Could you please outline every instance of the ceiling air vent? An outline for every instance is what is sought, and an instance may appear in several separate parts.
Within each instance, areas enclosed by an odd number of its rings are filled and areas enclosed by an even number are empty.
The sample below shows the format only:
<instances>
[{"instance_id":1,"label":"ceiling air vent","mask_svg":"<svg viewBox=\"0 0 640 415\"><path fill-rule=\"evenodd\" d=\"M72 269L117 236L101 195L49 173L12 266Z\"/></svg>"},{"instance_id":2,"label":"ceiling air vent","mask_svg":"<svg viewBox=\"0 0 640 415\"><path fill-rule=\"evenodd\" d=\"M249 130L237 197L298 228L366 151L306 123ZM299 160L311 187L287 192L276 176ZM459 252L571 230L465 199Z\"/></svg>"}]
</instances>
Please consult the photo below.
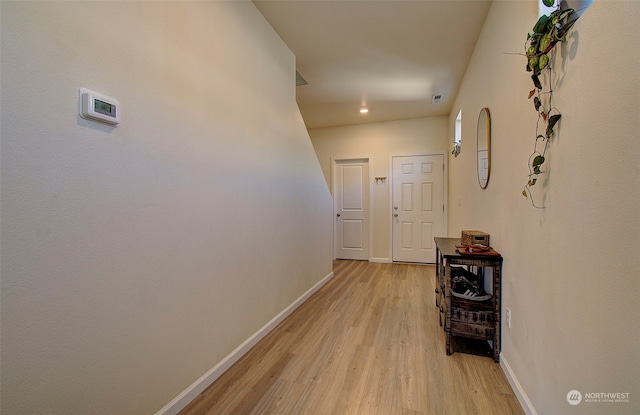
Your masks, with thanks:
<instances>
[{"instance_id":1,"label":"ceiling air vent","mask_svg":"<svg viewBox=\"0 0 640 415\"><path fill-rule=\"evenodd\" d=\"M432 95L432 104L436 104L441 102L443 97L442 94Z\"/></svg>"}]
</instances>

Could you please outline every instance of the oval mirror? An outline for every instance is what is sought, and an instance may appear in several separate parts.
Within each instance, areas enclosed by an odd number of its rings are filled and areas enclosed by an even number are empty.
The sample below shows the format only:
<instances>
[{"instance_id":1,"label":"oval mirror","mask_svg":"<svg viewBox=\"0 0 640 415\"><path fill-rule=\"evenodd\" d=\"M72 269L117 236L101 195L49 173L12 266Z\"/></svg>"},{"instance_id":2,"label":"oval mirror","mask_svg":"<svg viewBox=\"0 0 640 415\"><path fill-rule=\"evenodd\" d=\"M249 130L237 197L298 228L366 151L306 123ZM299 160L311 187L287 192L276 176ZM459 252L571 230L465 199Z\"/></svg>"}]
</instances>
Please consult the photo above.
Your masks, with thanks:
<instances>
[{"instance_id":1,"label":"oval mirror","mask_svg":"<svg viewBox=\"0 0 640 415\"><path fill-rule=\"evenodd\" d=\"M490 175L491 159L491 122L489 108L482 108L478 117L477 130L477 168L478 180L481 188L484 189L487 187Z\"/></svg>"}]
</instances>

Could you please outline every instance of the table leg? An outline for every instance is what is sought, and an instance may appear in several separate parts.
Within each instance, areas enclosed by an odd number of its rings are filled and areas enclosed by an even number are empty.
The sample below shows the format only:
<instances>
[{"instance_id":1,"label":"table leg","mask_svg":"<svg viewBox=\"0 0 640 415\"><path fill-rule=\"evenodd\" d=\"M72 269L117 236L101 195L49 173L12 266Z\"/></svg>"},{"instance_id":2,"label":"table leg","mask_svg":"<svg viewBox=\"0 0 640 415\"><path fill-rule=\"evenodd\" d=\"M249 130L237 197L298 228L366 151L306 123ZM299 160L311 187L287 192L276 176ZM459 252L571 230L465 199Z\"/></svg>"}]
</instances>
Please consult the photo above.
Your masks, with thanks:
<instances>
[{"instance_id":1,"label":"table leg","mask_svg":"<svg viewBox=\"0 0 640 415\"><path fill-rule=\"evenodd\" d=\"M501 264L497 263L492 266L493 272L493 285L494 307L495 312L494 319L495 323L493 349L493 357L495 362L499 363L501 347Z\"/></svg>"},{"instance_id":2,"label":"table leg","mask_svg":"<svg viewBox=\"0 0 640 415\"><path fill-rule=\"evenodd\" d=\"M451 295L450 291L451 283L450 279L451 275L451 270L450 266L449 261L447 261L444 270L444 275L445 285L444 289L445 293L444 297L445 305L445 323L446 345L446 351L447 355L452 355L451 340Z\"/></svg>"}]
</instances>

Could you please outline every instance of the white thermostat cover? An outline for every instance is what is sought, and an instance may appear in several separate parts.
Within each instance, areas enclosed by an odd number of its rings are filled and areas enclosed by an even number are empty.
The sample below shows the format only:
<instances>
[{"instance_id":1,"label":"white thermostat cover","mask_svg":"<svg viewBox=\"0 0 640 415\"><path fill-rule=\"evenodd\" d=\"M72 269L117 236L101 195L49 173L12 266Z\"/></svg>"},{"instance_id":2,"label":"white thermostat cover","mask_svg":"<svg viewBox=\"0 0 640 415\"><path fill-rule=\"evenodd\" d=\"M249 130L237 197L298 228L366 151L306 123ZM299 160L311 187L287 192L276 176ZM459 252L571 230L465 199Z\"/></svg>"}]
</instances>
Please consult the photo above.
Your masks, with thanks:
<instances>
[{"instance_id":1,"label":"white thermostat cover","mask_svg":"<svg viewBox=\"0 0 640 415\"><path fill-rule=\"evenodd\" d=\"M112 98L84 88L80 88L80 98L81 102L80 109L80 116L83 118L110 124L120 124L121 108L119 102Z\"/></svg>"}]
</instances>

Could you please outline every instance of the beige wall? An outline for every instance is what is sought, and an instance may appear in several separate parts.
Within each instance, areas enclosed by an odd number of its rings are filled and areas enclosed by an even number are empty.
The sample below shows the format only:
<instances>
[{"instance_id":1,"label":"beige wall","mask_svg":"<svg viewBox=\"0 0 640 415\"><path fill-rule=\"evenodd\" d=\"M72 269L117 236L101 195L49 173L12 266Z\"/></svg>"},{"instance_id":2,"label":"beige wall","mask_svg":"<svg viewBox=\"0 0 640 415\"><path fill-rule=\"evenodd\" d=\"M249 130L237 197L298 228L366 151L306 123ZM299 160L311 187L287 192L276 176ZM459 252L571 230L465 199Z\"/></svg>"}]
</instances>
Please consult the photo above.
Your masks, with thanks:
<instances>
[{"instance_id":1,"label":"beige wall","mask_svg":"<svg viewBox=\"0 0 640 415\"><path fill-rule=\"evenodd\" d=\"M446 117L426 118L367 124L342 127L313 129L309 131L312 142L328 185L331 186L331 158L352 158L366 156L370 157L370 177L387 177L386 183L375 183L372 178L370 186L372 193L372 211L371 260L385 262L391 260L390 233L390 156L395 155L424 154L444 154L447 150L448 121Z\"/></svg>"},{"instance_id":2,"label":"beige wall","mask_svg":"<svg viewBox=\"0 0 640 415\"><path fill-rule=\"evenodd\" d=\"M2 140L1 169L2 414L148 414L158 411L331 271L332 201L295 102L294 57L250 2L2 2ZM123 122L115 128L79 119L77 108L79 87L87 87L120 100Z\"/></svg>"},{"instance_id":3,"label":"beige wall","mask_svg":"<svg viewBox=\"0 0 640 415\"><path fill-rule=\"evenodd\" d=\"M561 47L555 59L554 105L564 114L550 148L547 179L535 189L546 209L535 209L521 194L528 173L527 160L532 150L537 117L527 94L532 87L523 57L506 53L522 53L526 34L537 20L537 1L495 1L490 12L449 119L451 132L458 108L463 110L463 154L449 160L449 234L455 236L464 228L476 228L490 232L492 245L504 255L503 305L512 309L512 329L503 328L502 365L520 385L518 392L530 402L528 409L537 414L633 414L640 412L640 332L635 316L638 312L640 255L634 253L640 228L640 90L638 78L640 1L595 1L576 24L566 44ZM481 106L491 108L493 138L492 173L487 190L480 190L475 175L475 123ZM584 393L613 392L630 393L630 403L586 403L571 407L565 397L573 388Z\"/></svg>"}]
</instances>

